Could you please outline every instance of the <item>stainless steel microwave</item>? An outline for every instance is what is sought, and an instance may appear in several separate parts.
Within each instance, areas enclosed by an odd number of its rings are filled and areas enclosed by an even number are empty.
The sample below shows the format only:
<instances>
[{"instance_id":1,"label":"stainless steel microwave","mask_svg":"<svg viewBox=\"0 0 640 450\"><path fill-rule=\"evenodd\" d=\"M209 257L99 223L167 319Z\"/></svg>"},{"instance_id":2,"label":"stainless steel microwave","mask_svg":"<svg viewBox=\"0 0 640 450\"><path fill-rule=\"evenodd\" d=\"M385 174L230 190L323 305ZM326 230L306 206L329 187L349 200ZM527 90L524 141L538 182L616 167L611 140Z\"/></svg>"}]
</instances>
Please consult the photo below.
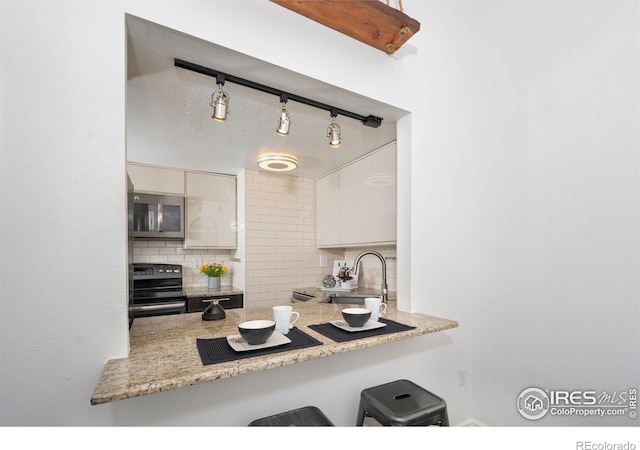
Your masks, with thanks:
<instances>
[{"instance_id":1,"label":"stainless steel microwave","mask_svg":"<svg viewBox=\"0 0 640 450\"><path fill-rule=\"evenodd\" d=\"M133 238L177 239L183 240L185 236L184 225L185 221L184 216L185 201L184 197L153 194L134 193L133 198Z\"/></svg>"}]
</instances>

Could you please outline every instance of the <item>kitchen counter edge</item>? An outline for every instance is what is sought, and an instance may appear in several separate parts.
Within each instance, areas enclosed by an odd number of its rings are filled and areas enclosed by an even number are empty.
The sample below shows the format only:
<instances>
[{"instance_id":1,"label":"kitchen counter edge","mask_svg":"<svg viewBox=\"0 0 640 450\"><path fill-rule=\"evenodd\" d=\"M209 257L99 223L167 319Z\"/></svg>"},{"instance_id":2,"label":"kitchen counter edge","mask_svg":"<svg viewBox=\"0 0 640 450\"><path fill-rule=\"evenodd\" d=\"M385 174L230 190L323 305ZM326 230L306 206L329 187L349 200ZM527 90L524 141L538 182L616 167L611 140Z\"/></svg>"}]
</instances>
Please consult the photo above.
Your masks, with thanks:
<instances>
[{"instance_id":1,"label":"kitchen counter edge","mask_svg":"<svg viewBox=\"0 0 640 450\"><path fill-rule=\"evenodd\" d=\"M222 337L237 334L237 324L244 321L271 317L271 307L234 309L227 311L227 318L219 321L203 321L200 313L194 313L136 319L130 331L130 352L127 358L112 359L107 362L91 398L91 405L97 405L213 381L288 365L451 329L458 327L457 321L416 313L398 312L395 302L390 302L385 318L415 327L411 330L370 337L339 343L309 328L308 325L324 323L341 318L341 305L328 303L294 304L294 309L302 315L296 325L299 329L321 341L323 345L209 365L203 365L197 350L196 339Z\"/></svg>"}]
</instances>

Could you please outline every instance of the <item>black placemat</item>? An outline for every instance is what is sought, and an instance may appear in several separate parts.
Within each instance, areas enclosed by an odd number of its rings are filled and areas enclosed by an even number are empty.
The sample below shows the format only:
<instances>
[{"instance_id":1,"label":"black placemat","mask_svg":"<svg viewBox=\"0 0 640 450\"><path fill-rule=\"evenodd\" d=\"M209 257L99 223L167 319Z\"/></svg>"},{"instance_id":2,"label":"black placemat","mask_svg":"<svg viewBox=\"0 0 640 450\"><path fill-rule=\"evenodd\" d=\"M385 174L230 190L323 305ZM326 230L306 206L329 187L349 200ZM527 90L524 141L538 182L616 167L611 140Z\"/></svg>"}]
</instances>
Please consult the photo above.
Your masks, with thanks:
<instances>
[{"instance_id":1,"label":"black placemat","mask_svg":"<svg viewBox=\"0 0 640 450\"><path fill-rule=\"evenodd\" d=\"M275 347L238 352L232 349L228 342L226 337L207 339L196 338L197 346L203 365L206 365L225 362L263 355L276 353L298 349L320 345L323 343L295 327L286 335L292 342L276 347Z\"/></svg>"},{"instance_id":2,"label":"black placemat","mask_svg":"<svg viewBox=\"0 0 640 450\"><path fill-rule=\"evenodd\" d=\"M389 319L380 318L379 321L387 324L387 326L371 330L351 332L343 330L329 323L311 325L308 327L337 342L345 342L363 338L410 330L417 327L402 324Z\"/></svg>"}]
</instances>

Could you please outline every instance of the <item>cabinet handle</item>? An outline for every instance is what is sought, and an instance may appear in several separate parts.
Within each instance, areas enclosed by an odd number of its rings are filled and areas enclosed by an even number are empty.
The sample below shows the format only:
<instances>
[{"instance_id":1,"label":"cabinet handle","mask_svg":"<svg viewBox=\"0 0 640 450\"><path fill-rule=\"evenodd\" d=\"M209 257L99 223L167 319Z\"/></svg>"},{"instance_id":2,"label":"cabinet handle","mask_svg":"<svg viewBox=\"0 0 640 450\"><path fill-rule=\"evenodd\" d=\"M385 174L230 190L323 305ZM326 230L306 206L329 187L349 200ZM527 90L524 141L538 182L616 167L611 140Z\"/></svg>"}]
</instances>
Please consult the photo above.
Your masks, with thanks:
<instances>
[{"instance_id":1,"label":"cabinet handle","mask_svg":"<svg viewBox=\"0 0 640 450\"><path fill-rule=\"evenodd\" d=\"M202 299L201 302L204 303L210 303L214 301L215 300L219 301L223 301L230 300L230 298L228 297L226 298L220 298Z\"/></svg>"}]
</instances>

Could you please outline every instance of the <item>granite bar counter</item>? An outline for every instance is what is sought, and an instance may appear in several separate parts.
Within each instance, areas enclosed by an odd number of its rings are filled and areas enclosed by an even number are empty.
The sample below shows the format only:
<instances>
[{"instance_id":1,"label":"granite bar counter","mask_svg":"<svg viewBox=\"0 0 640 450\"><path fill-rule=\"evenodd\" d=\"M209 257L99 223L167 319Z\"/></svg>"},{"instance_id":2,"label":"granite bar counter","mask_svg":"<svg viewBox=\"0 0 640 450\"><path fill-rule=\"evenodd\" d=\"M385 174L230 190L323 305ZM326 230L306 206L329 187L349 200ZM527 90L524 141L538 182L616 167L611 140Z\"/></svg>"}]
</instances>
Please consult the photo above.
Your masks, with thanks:
<instances>
[{"instance_id":1,"label":"granite bar counter","mask_svg":"<svg viewBox=\"0 0 640 450\"><path fill-rule=\"evenodd\" d=\"M200 313L193 313L135 319L130 332L130 352L127 358L108 360L91 398L91 405L97 405L139 396L160 392L284 366L446 330L458 327L457 321L420 314L397 311L395 302L390 302L385 318L416 328L408 330L339 343L311 329L309 325L325 323L342 318L340 311L344 306L330 303L293 304L294 311L300 312L300 318L295 326L305 333L321 341L322 345L233 361L207 365L203 365L196 344L198 338L208 339L238 334L237 325L245 320L272 319L272 308L248 308L228 310L226 319L218 321L203 321Z\"/></svg>"}]
</instances>

